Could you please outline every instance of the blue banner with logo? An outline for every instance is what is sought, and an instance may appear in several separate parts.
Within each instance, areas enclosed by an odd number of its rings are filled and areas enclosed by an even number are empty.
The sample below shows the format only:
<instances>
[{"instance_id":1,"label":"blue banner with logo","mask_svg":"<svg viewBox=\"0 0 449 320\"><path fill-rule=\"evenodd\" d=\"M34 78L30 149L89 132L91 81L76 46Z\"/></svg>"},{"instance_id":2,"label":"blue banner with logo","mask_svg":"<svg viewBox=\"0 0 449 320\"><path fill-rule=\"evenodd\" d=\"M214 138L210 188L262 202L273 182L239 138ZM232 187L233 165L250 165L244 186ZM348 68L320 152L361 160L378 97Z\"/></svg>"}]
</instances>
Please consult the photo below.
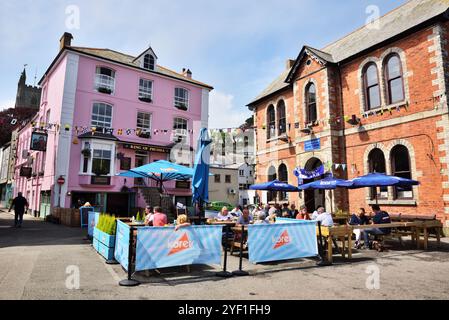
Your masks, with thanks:
<instances>
[{"instance_id":1,"label":"blue banner with logo","mask_svg":"<svg viewBox=\"0 0 449 320\"><path fill-rule=\"evenodd\" d=\"M190 226L181 228L176 232L173 227L146 227L138 229L137 238L136 261L136 271L168 267L197 264L221 264L221 250L222 226Z\"/></svg>"},{"instance_id":2,"label":"blue banner with logo","mask_svg":"<svg viewBox=\"0 0 449 320\"><path fill-rule=\"evenodd\" d=\"M300 258L318 256L318 249L316 233L316 222L312 221L296 220L290 219L290 221L276 219L277 224L270 224L250 225L248 228L248 241L249 259L251 263L255 263L286 260Z\"/></svg>"},{"instance_id":3,"label":"blue banner with logo","mask_svg":"<svg viewBox=\"0 0 449 320\"><path fill-rule=\"evenodd\" d=\"M94 237L93 236L94 229L98 222L100 213L98 212L90 211L88 217L88 234L90 237Z\"/></svg>"},{"instance_id":4,"label":"blue banner with logo","mask_svg":"<svg viewBox=\"0 0 449 320\"><path fill-rule=\"evenodd\" d=\"M119 220L117 220L117 225L116 240L114 254L115 260L120 263L125 270L128 270L129 243L130 226L126 224Z\"/></svg>"}]
</instances>

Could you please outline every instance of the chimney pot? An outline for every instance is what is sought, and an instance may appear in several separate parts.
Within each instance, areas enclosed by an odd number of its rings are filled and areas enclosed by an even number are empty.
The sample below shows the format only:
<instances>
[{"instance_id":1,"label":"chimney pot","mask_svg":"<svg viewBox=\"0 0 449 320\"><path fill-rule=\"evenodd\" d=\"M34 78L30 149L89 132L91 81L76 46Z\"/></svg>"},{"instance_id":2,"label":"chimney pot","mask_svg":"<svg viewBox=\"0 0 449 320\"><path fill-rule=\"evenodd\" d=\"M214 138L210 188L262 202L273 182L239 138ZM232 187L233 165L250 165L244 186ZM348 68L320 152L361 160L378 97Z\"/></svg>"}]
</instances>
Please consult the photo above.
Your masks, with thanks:
<instances>
[{"instance_id":1,"label":"chimney pot","mask_svg":"<svg viewBox=\"0 0 449 320\"><path fill-rule=\"evenodd\" d=\"M70 47L71 45L71 40L73 39L73 35L71 33L65 32L62 36L60 40L60 50L61 50L66 47Z\"/></svg>"},{"instance_id":2,"label":"chimney pot","mask_svg":"<svg viewBox=\"0 0 449 320\"><path fill-rule=\"evenodd\" d=\"M192 73L190 69L187 69L186 74L187 78L191 79L192 77Z\"/></svg>"},{"instance_id":3,"label":"chimney pot","mask_svg":"<svg viewBox=\"0 0 449 320\"><path fill-rule=\"evenodd\" d=\"M293 66L295 62L295 60L289 59L287 59L286 62L286 69L291 69Z\"/></svg>"}]
</instances>

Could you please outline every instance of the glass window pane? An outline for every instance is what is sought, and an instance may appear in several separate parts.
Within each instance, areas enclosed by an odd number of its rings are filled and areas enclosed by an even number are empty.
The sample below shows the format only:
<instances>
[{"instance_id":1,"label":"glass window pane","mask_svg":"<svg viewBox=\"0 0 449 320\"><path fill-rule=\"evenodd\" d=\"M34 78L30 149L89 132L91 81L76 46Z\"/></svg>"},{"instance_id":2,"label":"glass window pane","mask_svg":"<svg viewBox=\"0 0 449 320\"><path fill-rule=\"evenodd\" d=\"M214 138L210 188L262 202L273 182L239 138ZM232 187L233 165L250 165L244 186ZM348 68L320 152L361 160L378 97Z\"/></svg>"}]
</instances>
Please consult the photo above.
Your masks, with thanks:
<instances>
[{"instance_id":1,"label":"glass window pane","mask_svg":"<svg viewBox=\"0 0 449 320\"><path fill-rule=\"evenodd\" d=\"M404 100L403 84L402 79L402 78L398 78L394 80L392 80L389 82L390 86L390 103L394 103L399 102Z\"/></svg>"},{"instance_id":2,"label":"glass window pane","mask_svg":"<svg viewBox=\"0 0 449 320\"><path fill-rule=\"evenodd\" d=\"M401 76L400 61L398 57L394 55L388 61L387 68L388 66L388 79L392 79Z\"/></svg>"},{"instance_id":3,"label":"glass window pane","mask_svg":"<svg viewBox=\"0 0 449 320\"><path fill-rule=\"evenodd\" d=\"M368 90L368 106L371 108L379 107L380 105L380 97L379 90L378 86L373 86L375 87L370 87Z\"/></svg>"},{"instance_id":4,"label":"glass window pane","mask_svg":"<svg viewBox=\"0 0 449 320\"><path fill-rule=\"evenodd\" d=\"M366 69L366 77L367 85L370 86L378 84L378 80L377 67L373 64Z\"/></svg>"}]
</instances>

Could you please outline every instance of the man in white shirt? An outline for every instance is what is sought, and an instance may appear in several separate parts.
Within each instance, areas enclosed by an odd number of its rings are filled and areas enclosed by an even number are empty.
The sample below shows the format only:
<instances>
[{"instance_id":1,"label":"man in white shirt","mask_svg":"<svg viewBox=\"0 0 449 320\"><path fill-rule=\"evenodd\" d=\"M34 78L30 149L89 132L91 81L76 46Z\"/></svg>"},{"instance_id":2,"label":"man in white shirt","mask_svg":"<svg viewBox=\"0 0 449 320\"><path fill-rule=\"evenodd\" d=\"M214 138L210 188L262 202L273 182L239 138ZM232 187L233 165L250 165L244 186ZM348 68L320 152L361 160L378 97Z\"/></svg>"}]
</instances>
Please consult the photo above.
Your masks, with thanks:
<instances>
[{"instance_id":1,"label":"man in white shirt","mask_svg":"<svg viewBox=\"0 0 449 320\"><path fill-rule=\"evenodd\" d=\"M328 227L332 227L333 225L333 219L331 214L327 212L325 212L325 210L323 206L319 206L317 209L317 211L318 215L315 217L312 216L312 220L320 221L322 226Z\"/></svg>"}]
</instances>

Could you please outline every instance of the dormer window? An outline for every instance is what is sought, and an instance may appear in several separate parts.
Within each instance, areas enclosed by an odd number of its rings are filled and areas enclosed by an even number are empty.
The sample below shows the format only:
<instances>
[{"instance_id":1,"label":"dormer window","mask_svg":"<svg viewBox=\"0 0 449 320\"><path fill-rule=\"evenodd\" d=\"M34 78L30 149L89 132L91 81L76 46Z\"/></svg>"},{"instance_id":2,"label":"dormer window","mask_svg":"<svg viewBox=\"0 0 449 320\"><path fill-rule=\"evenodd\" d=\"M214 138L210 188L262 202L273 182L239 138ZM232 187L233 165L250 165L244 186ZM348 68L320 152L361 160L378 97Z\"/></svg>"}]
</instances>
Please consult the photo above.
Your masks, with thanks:
<instances>
[{"instance_id":1,"label":"dormer window","mask_svg":"<svg viewBox=\"0 0 449 320\"><path fill-rule=\"evenodd\" d=\"M144 57L143 64L143 68L149 70L155 70L155 60L154 56L150 54L146 54Z\"/></svg>"},{"instance_id":2,"label":"dormer window","mask_svg":"<svg viewBox=\"0 0 449 320\"><path fill-rule=\"evenodd\" d=\"M181 88L175 88L174 105L177 108L181 110L185 110L185 112L188 108L189 100L189 94L187 89Z\"/></svg>"}]
</instances>

